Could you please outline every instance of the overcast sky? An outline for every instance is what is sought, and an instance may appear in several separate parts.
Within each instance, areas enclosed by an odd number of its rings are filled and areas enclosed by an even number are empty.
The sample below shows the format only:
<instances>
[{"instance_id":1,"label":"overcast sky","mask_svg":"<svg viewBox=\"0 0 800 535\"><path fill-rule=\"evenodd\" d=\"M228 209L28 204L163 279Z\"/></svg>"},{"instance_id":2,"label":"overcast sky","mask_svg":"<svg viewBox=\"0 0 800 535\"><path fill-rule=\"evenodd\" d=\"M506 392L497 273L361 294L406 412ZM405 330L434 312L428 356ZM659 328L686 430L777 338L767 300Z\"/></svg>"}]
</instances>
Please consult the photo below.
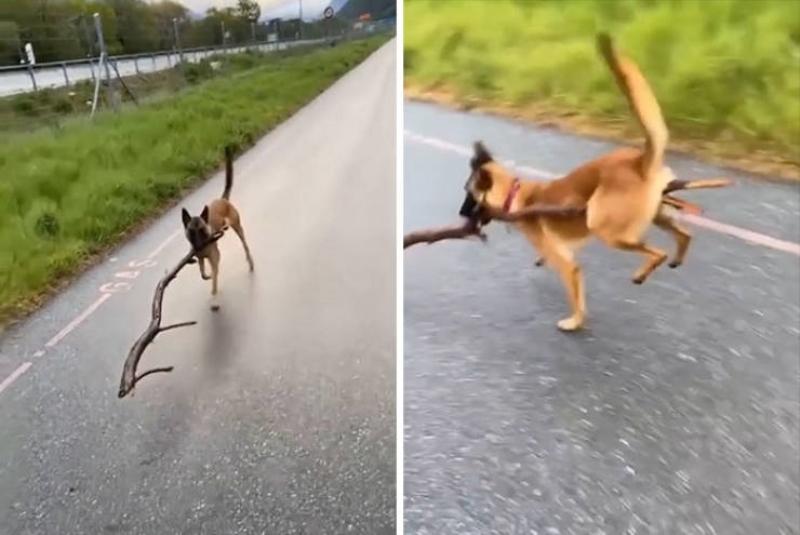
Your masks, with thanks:
<instances>
[{"instance_id":1,"label":"overcast sky","mask_svg":"<svg viewBox=\"0 0 800 535\"><path fill-rule=\"evenodd\" d=\"M293 18L297 16L299 11L299 0L257 0L261 7L262 15L262 19L266 19L279 17L284 18ZM236 5L236 0L177 0L181 3L198 14L203 14L209 7L231 7ZM303 12L304 18L316 18L320 16L325 7L333 3L333 0L302 0Z\"/></svg>"}]
</instances>

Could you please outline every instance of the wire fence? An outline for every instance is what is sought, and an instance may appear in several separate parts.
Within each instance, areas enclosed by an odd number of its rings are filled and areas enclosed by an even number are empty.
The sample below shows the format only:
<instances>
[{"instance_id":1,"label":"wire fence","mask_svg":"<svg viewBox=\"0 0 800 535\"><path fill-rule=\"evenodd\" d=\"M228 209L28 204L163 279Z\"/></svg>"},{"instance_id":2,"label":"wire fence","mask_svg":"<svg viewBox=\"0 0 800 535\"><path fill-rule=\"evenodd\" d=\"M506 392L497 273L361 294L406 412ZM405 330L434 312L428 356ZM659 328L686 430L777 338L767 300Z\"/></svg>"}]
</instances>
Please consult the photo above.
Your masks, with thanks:
<instances>
[{"instance_id":1,"label":"wire fence","mask_svg":"<svg viewBox=\"0 0 800 535\"><path fill-rule=\"evenodd\" d=\"M123 106L136 105L143 101L164 98L190 85L212 78L257 66L270 57L299 53L306 49L334 46L340 43L395 31L395 20L379 20L364 24L358 24L302 39L287 39L182 49L178 46L171 50L138 54L104 56L101 45L99 54L90 58L19 66L0 67L0 136L7 137L23 131L33 131L44 127L59 129L68 122L83 121L101 109L118 109Z\"/></svg>"},{"instance_id":2,"label":"wire fence","mask_svg":"<svg viewBox=\"0 0 800 535\"><path fill-rule=\"evenodd\" d=\"M253 51L268 53L300 46L325 44L338 39L349 39L381 32L393 31L395 20L383 20L353 25L334 20L330 22L323 21L307 25L302 32L294 32L294 38L287 38L279 32L264 35L262 40L257 40L258 34L254 31L252 41L234 44L225 42L201 47L181 48L179 33L176 28L170 36L173 45L170 49L136 54L109 55L106 60L122 76L130 76L173 68L181 62L196 63L204 59L221 54L235 54ZM0 66L0 97L59 87L68 87L77 82L98 79L102 55L97 45L102 36L97 36L87 47L98 52L83 59L73 59L61 61ZM221 40L225 41L224 26ZM67 39L48 38L55 41Z\"/></svg>"}]
</instances>

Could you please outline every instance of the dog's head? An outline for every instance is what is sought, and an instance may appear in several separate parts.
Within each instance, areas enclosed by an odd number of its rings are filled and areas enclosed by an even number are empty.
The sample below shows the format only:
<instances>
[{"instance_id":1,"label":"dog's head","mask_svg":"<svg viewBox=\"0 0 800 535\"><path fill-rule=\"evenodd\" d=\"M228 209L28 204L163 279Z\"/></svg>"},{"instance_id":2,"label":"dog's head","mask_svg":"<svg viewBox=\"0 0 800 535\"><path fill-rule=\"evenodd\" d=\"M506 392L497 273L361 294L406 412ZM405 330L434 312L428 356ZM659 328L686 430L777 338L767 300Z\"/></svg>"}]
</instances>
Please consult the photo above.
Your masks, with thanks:
<instances>
[{"instance_id":1,"label":"dog's head","mask_svg":"<svg viewBox=\"0 0 800 535\"><path fill-rule=\"evenodd\" d=\"M488 223L488 218L480 214L481 206L486 203L494 183L493 174L497 166L491 154L481 142L475 142L474 147L474 154L470 161L470 173L465 185L466 194L458 214L463 217L478 220L483 224Z\"/></svg>"},{"instance_id":2,"label":"dog's head","mask_svg":"<svg viewBox=\"0 0 800 535\"><path fill-rule=\"evenodd\" d=\"M199 216L191 216L185 208L182 209L182 220L185 232L185 236L194 249L198 249L212 237L212 230L208 223L209 217L209 209L206 205Z\"/></svg>"}]
</instances>

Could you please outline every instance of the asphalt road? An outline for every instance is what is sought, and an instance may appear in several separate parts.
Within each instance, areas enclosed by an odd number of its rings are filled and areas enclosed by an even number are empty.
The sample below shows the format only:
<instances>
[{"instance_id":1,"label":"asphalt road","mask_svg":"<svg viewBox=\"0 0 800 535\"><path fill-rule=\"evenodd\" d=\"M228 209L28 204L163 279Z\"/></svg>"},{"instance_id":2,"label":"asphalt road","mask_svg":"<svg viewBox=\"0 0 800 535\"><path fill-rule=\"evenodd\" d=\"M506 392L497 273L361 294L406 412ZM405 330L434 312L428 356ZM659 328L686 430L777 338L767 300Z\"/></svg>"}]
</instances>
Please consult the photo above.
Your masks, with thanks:
<instances>
[{"instance_id":1,"label":"asphalt road","mask_svg":"<svg viewBox=\"0 0 800 535\"><path fill-rule=\"evenodd\" d=\"M686 194L706 207L705 218L766 235L727 234L699 227L685 265L678 270L660 269L641 288L628 282L640 259L592 243L580 256L587 280L588 324L584 333L559 333L554 323L568 313L562 288L554 272L533 266L534 254L521 237L493 223L488 246L473 242L448 242L404 251L404 444L405 532L419 534L706 534L800 534L800 402L800 187L771 184L674 156L668 159L681 178L731 176L739 182L735 188ZM404 230L454 222L462 199L471 142L482 138L502 158L514 161L523 176L536 169L558 174L612 147L608 144L475 114L457 113L429 105L405 103ZM654 230L654 241L673 249L670 239ZM765 236L791 243L765 241Z\"/></svg>"},{"instance_id":2,"label":"asphalt road","mask_svg":"<svg viewBox=\"0 0 800 535\"><path fill-rule=\"evenodd\" d=\"M145 354L143 365L175 365L175 372L148 377L137 387L134 398L116 398L122 363L131 344L148 323L152 292L160 276L185 254L178 206L108 257L30 319L0 339L0 492L0 533L13 535L154 534L394 533L395 526L395 78L395 41L390 42L236 161L232 200L239 205L257 268L249 274L241 247L234 235L223 237L219 313L210 311L210 287L191 265L166 289L164 324L197 319L199 325L163 333ZM194 212L223 189L219 173L182 203Z\"/></svg>"}]
</instances>

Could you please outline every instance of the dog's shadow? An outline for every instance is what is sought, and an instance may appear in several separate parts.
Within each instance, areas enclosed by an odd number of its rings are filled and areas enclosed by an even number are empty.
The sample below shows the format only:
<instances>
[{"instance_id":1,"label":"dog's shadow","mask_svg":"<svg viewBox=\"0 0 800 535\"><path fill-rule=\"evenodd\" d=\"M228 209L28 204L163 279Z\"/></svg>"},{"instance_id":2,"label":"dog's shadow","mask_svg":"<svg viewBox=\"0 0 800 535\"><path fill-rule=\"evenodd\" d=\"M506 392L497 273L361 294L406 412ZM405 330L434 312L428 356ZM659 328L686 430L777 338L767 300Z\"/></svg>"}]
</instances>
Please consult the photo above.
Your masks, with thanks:
<instances>
[{"instance_id":1,"label":"dog's shadow","mask_svg":"<svg viewBox=\"0 0 800 535\"><path fill-rule=\"evenodd\" d=\"M235 294L225 294L218 296L217 309L209 308L206 313L207 317L202 323L205 342L200 356L203 364L205 374L209 377L217 378L233 365L237 353L241 350L248 332L248 320L252 314L257 286L255 278L248 276L245 283L246 289Z\"/></svg>"}]
</instances>

